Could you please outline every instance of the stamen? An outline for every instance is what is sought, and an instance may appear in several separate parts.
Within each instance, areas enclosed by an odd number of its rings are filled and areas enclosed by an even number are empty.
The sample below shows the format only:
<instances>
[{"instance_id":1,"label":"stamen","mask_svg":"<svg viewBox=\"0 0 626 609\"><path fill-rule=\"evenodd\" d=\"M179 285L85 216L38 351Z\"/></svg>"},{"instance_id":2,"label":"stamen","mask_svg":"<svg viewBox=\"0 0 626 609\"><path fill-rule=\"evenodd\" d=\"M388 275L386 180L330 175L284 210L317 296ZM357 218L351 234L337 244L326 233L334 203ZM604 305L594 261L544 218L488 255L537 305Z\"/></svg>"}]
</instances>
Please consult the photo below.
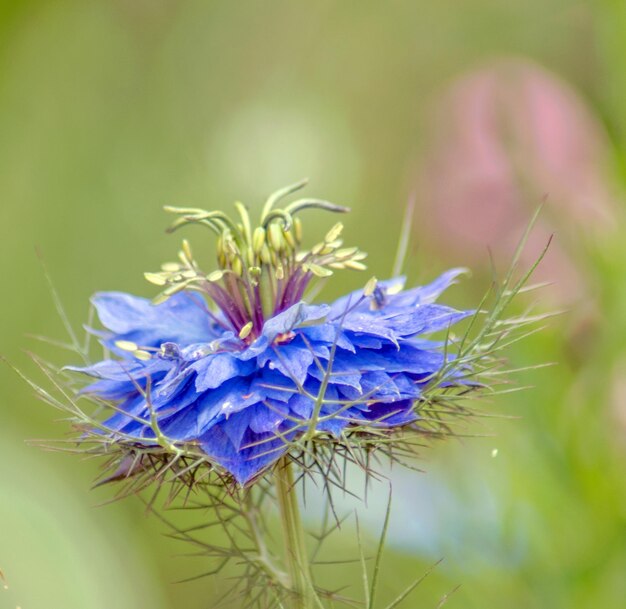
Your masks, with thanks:
<instances>
[{"instance_id":1,"label":"stamen","mask_svg":"<svg viewBox=\"0 0 626 609\"><path fill-rule=\"evenodd\" d=\"M196 223L206 226L217 234L217 255L218 269L208 274L203 273L195 260L189 242L183 241L178 263L165 263L159 273L145 273L146 280L165 289L155 299L156 304L183 290L196 290L204 293L222 313L222 317L209 311L210 315L221 324L225 321L239 337L247 342L253 341L260 333L266 319L299 302L314 279L330 277L335 269L363 270L365 254L356 248L341 248L343 225L337 222L326 234L323 240L308 251L299 249L302 238L302 223L295 215L303 209L315 208L343 214L349 209L320 199L300 199L281 209L276 206L283 198L304 187L307 181L302 181L272 193L265 203L258 226L252 227L248 210L241 202L234 203L239 221L234 221L223 212L189 208L166 207L165 210L178 216L170 227L170 232L188 224Z\"/></svg>"}]
</instances>

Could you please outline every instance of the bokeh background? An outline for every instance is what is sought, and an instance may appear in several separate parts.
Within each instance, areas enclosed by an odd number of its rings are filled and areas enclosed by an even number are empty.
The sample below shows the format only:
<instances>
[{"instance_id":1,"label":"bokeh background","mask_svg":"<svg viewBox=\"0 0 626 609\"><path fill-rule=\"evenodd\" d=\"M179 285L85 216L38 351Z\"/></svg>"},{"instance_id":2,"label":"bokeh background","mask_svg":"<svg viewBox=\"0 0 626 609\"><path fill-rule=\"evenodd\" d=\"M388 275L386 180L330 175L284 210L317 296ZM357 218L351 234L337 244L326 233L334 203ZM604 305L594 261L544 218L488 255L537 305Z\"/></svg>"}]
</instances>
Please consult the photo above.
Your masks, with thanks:
<instances>
[{"instance_id":1,"label":"bokeh background","mask_svg":"<svg viewBox=\"0 0 626 609\"><path fill-rule=\"evenodd\" d=\"M519 383L533 388L485 403L485 411L509 417L477 420L467 431L483 436L441 443L423 456L424 473L394 471L395 494L381 600L393 598L403 584L444 558L405 606L436 607L440 599L460 585L445 606L464 608L623 608L626 595L626 227L623 221L626 136L626 5L620 0L448 0L216 2L193 0L24 0L0 3L0 354L32 376L38 373L25 352L32 349L60 363L72 358L28 337L29 333L64 338L36 249L48 268L71 320L79 327L86 319L88 298L96 290L117 289L152 295L141 275L174 255L179 238L164 235L165 203L227 209L236 198L257 209L270 191L308 175L311 194L352 206L345 237L370 252L370 271L382 278L390 272L406 203L412 195L417 203L406 271L412 281L426 281L450 265L471 266L474 274L449 294L453 304L472 306L488 287L493 271L503 273L513 246L538 204L547 201L528 248L527 265L552 233L556 236L536 279L551 284L518 305L563 312L547 328L509 351L514 367L554 361L556 366L520 375ZM98 464L33 447L28 439L62 437L66 429L6 365L0 371L0 566L9 587L0 591L0 609L208 608L225 582L204 579L188 584L172 583L209 567L179 555L189 550L164 537L165 528L132 499L105 506L111 489L89 490ZM387 494L384 486L373 489L363 518L369 540L377 536ZM328 581L358 587L355 571L330 568ZM368 277L347 274L325 296L362 285ZM353 531L345 530L335 544L344 551L355 550ZM212 247L207 234L189 231L197 250ZM326 228L330 220L310 213L310 230Z\"/></svg>"}]
</instances>

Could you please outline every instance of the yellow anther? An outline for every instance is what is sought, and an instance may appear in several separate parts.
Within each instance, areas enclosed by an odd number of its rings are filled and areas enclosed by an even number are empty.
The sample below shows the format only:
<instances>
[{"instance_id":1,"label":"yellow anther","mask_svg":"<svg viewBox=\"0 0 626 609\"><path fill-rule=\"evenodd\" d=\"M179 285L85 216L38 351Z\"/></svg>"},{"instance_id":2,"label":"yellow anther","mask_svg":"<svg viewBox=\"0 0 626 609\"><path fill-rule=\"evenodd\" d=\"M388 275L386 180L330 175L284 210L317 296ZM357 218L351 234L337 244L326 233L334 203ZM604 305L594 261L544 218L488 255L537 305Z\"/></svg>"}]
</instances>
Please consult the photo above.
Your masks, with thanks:
<instances>
[{"instance_id":1,"label":"yellow anther","mask_svg":"<svg viewBox=\"0 0 626 609\"><path fill-rule=\"evenodd\" d=\"M348 268L354 270L358 270L362 271L367 269L367 266L359 262L352 260L348 260L344 262L345 269L346 268Z\"/></svg>"},{"instance_id":2,"label":"yellow anther","mask_svg":"<svg viewBox=\"0 0 626 609\"><path fill-rule=\"evenodd\" d=\"M268 227L268 238L270 245L275 252L280 252L283 248L283 244L284 240L282 234L282 230L277 222L272 222Z\"/></svg>"},{"instance_id":3,"label":"yellow anther","mask_svg":"<svg viewBox=\"0 0 626 609\"><path fill-rule=\"evenodd\" d=\"M324 249L325 245L324 243L318 243L313 246L311 250L311 254L315 256L320 255L323 249Z\"/></svg>"},{"instance_id":4,"label":"yellow anther","mask_svg":"<svg viewBox=\"0 0 626 609\"><path fill-rule=\"evenodd\" d=\"M153 284L158 286L162 286L166 285L167 281L167 276L161 273L155 273L147 272L143 274L147 281Z\"/></svg>"},{"instance_id":5,"label":"yellow anther","mask_svg":"<svg viewBox=\"0 0 626 609\"><path fill-rule=\"evenodd\" d=\"M343 230L343 224L339 222L336 224L329 230L324 239L327 243L335 241L340 235Z\"/></svg>"},{"instance_id":6,"label":"yellow anther","mask_svg":"<svg viewBox=\"0 0 626 609\"><path fill-rule=\"evenodd\" d=\"M209 282L216 282L222 279L224 272L223 270L217 270L212 272L206 277Z\"/></svg>"},{"instance_id":7,"label":"yellow anther","mask_svg":"<svg viewBox=\"0 0 626 609\"><path fill-rule=\"evenodd\" d=\"M297 246L296 242L292 233L290 230L285 231L284 229L283 232L283 237L288 246L293 250L295 250Z\"/></svg>"},{"instance_id":8,"label":"yellow anther","mask_svg":"<svg viewBox=\"0 0 626 609\"><path fill-rule=\"evenodd\" d=\"M296 241L299 243L302 241L302 224L300 219L296 217L293 224L294 232Z\"/></svg>"},{"instance_id":9,"label":"yellow anther","mask_svg":"<svg viewBox=\"0 0 626 609\"><path fill-rule=\"evenodd\" d=\"M258 227L254 230L253 237L253 248L254 252L257 256L260 255L262 249L265 243L266 239L266 230L262 227Z\"/></svg>"},{"instance_id":10,"label":"yellow anther","mask_svg":"<svg viewBox=\"0 0 626 609\"><path fill-rule=\"evenodd\" d=\"M185 256L190 263L193 259L193 256L190 244L189 243L185 238L182 242L182 250Z\"/></svg>"},{"instance_id":11,"label":"yellow anther","mask_svg":"<svg viewBox=\"0 0 626 609\"><path fill-rule=\"evenodd\" d=\"M378 281L376 277L374 275L366 284L364 290L364 295L367 297L371 296L374 292L376 288Z\"/></svg>"},{"instance_id":12,"label":"yellow anther","mask_svg":"<svg viewBox=\"0 0 626 609\"><path fill-rule=\"evenodd\" d=\"M346 248L338 250L337 250L335 254L336 258L341 259L348 258L352 256L358 252L358 248L356 247L352 247L350 248Z\"/></svg>"},{"instance_id":13,"label":"yellow anther","mask_svg":"<svg viewBox=\"0 0 626 609\"><path fill-rule=\"evenodd\" d=\"M331 244L326 244L323 248L320 253L320 255L325 256L330 254L333 253L336 248L334 246L333 248Z\"/></svg>"},{"instance_id":14,"label":"yellow anther","mask_svg":"<svg viewBox=\"0 0 626 609\"><path fill-rule=\"evenodd\" d=\"M228 258L229 257L238 257L240 254L239 249L236 244L229 232L224 239L224 250Z\"/></svg>"},{"instance_id":15,"label":"yellow anther","mask_svg":"<svg viewBox=\"0 0 626 609\"><path fill-rule=\"evenodd\" d=\"M269 248L268 248L267 244L264 244L261 250L260 257L262 263L268 266L272 264L272 259Z\"/></svg>"},{"instance_id":16,"label":"yellow anther","mask_svg":"<svg viewBox=\"0 0 626 609\"><path fill-rule=\"evenodd\" d=\"M115 345L120 349L126 351L136 351L138 348L137 344L133 342L129 341L121 340L117 340L119 341L115 341Z\"/></svg>"},{"instance_id":17,"label":"yellow anther","mask_svg":"<svg viewBox=\"0 0 626 609\"><path fill-rule=\"evenodd\" d=\"M253 326L253 322L251 321L246 324L246 325L242 327L238 335L241 340L243 340L249 336L252 330Z\"/></svg>"},{"instance_id":18,"label":"yellow anther","mask_svg":"<svg viewBox=\"0 0 626 609\"><path fill-rule=\"evenodd\" d=\"M169 297L185 289L190 282L189 280L171 285L153 299L153 304L157 305L162 303L166 301Z\"/></svg>"},{"instance_id":19,"label":"yellow anther","mask_svg":"<svg viewBox=\"0 0 626 609\"><path fill-rule=\"evenodd\" d=\"M307 263L303 265L304 269L308 271L321 278L330 276L333 274L331 270L323 267L319 265L312 263Z\"/></svg>"}]
</instances>

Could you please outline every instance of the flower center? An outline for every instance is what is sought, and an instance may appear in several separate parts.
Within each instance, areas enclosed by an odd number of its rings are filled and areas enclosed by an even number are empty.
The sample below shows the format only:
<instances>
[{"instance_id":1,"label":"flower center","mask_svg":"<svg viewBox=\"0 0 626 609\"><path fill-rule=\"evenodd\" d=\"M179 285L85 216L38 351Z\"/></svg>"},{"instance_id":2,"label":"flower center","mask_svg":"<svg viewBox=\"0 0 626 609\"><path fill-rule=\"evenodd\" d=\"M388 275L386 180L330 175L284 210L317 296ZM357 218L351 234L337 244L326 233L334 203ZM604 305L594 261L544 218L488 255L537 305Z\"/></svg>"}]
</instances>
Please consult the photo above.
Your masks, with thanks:
<instances>
[{"instance_id":1,"label":"flower center","mask_svg":"<svg viewBox=\"0 0 626 609\"><path fill-rule=\"evenodd\" d=\"M344 248L340 237L343 227L341 223L335 224L321 241L308 250L302 249L302 224L296 214L307 207L342 213L349 209L318 199L301 198L279 209L276 205L286 197L304 187L306 180L274 192L265 202L258 225L253 229L247 208L241 202L234 203L238 215L234 221L224 212L189 208L166 207L165 210L178 215L168 232L189 224L200 224L212 230L217 236L217 269L207 274L202 271L194 258L188 242L184 239L178 262L164 264L160 272L144 274L149 281L165 288L156 298L155 303L163 302L172 295L184 290L201 291L215 306L211 313L217 323L235 332L243 342L249 343L259 336L266 320L302 300L313 280L330 276L337 269L365 270L362 260L367 256L356 247Z\"/></svg>"}]
</instances>

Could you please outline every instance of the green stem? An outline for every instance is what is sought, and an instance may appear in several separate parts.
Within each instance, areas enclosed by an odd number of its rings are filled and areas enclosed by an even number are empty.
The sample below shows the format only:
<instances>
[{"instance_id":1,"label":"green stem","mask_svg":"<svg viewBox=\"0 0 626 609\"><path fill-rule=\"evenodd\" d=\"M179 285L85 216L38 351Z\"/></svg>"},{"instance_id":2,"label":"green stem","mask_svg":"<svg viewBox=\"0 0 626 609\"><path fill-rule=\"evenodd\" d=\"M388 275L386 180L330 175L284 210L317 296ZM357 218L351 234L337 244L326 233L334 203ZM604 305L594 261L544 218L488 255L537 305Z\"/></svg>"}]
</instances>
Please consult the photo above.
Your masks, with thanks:
<instances>
[{"instance_id":1,"label":"green stem","mask_svg":"<svg viewBox=\"0 0 626 609\"><path fill-rule=\"evenodd\" d=\"M258 509L254 504L252 497L252 490L249 489L244 500L245 509L243 512L248 524L249 530L257 552L256 560L261 569L265 572L271 581L276 581L283 587L288 588L290 584L287 573L278 568L266 544L261 524L259 522Z\"/></svg>"},{"instance_id":2,"label":"green stem","mask_svg":"<svg viewBox=\"0 0 626 609\"><path fill-rule=\"evenodd\" d=\"M279 506L281 523L285 548L285 562L289 573L290 585L293 595L290 605L291 609L314 609L315 595L305 541L305 536L300 515L291 462L288 458L284 456L279 463L275 471L275 487Z\"/></svg>"}]
</instances>

